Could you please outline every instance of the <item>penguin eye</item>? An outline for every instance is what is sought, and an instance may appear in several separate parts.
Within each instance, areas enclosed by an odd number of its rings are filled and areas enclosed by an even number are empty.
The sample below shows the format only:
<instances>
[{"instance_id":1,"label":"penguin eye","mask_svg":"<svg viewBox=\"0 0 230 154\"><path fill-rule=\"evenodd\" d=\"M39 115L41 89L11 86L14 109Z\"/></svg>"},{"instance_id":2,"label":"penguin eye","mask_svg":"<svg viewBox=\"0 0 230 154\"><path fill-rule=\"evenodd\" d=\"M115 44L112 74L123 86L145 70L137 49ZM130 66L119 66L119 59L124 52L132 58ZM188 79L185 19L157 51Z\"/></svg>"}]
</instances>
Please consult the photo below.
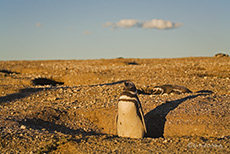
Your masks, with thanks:
<instances>
[{"instance_id":1,"label":"penguin eye","mask_svg":"<svg viewBox=\"0 0 230 154\"><path fill-rule=\"evenodd\" d=\"M126 81L124 82L125 86L126 87L131 90L134 91L136 90L136 88L133 82L129 81Z\"/></svg>"},{"instance_id":2,"label":"penguin eye","mask_svg":"<svg viewBox=\"0 0 230 154\"><path fill-rule=\"evenodd\" d=\"M131 88L135 87L136 86L132 83L130 83L129 86Z\"/></svg>"},{"instance_id":3,"label":"penguin eye","mask_svg":"<svg viewBox=\"0 0 230 154\"><path fill-rule=\"evenodd\" d=\"M130 86L130 83L126 81L124 83L126 87Z\"/></svg>"}]
</instances>

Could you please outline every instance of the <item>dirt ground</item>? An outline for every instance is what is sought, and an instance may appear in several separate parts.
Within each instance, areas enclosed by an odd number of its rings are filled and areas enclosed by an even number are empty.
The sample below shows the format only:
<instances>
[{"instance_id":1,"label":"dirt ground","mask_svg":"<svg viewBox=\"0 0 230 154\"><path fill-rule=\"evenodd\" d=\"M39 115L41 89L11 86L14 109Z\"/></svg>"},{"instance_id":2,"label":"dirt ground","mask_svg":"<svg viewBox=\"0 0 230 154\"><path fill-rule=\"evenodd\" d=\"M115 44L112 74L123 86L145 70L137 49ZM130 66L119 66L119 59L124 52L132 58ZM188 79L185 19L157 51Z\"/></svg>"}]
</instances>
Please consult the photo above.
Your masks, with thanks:
<instances>
[{"instance_id":1,"label":"dirt ground","mask_svg":"<svg viewBox=\"0 0 230 154\"><path fill-rule=\"evenodd\" d=\"M88 60L60 60L38 61L0 61L0 153L111 153L230 153L230 57L191 57L189 58L159 59L126 59L122 58L112 59ZM115 118L118 98L123 88L122 80L131 80L142 93L138 95L143 107L148 134L142 139L121 138L116 135ZM152 87L165 84L173 84L187 87L193 93L179 94L157 95L151 94Z\"/></svg>"}]
</instances>

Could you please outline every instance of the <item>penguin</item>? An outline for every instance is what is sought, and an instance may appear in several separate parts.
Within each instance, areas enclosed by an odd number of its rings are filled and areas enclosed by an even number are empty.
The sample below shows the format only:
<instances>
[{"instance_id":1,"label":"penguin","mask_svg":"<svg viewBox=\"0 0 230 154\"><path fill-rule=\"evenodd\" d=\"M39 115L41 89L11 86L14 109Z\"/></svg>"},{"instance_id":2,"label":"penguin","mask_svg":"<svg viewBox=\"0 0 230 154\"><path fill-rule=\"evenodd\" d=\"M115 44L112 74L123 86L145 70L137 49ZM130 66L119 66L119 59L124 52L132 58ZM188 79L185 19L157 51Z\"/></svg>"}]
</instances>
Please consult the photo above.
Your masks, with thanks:
<instances>
[{"instance_id":1,"label":"penguin","mask_svg":"<svg viewBox=\"0 0 230 154\"><path fill-rule=\"evenodd\" d=\"M119 137L138 138L143 138L144 136L147 132L141 104L137 95L137 91L136 87L133 82L132 82L128 80L124 82L124 86L125 84L123 91L120 95L118 102L118 110L116 118L117 133Z\"/></svg>"},{"instance_id":2,"label":"penguin","mask_svg":"<svg viewBox=\"0 0 230 154\"><path fill-rule=\"evenodd\" d=\"M177 85L164 85L160 86L155 86L153 89L153 90L152 94L156 94L154 95L158 94L162 95L163 94L168 94L173 93L177 94L188 93L192 93L192 91L185 87Z\"/></svg>"},{"instance_id":3,"label":"penguin","mask_svg":"<svg viewBox=\"0 0 230 154\"><path fill-rule=\"evenodd\" d=\"M219 53L214 56L216 57L229 57L229 55L227 54L221 53Z\"/></svg>"}]
</instances>

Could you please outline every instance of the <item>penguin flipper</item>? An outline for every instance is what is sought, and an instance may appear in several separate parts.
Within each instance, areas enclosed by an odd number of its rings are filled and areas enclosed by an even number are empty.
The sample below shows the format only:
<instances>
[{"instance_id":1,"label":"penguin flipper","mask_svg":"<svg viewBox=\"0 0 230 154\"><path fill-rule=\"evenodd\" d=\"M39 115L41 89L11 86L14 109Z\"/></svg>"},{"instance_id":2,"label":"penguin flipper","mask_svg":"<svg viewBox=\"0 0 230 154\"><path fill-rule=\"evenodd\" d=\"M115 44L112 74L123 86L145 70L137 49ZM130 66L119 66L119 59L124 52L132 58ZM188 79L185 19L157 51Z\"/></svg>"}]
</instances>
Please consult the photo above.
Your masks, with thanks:
<instances>
[{"instance_id":1,"label":"penguin flipper","mask_svg":"<svg viewBox=\"0 0 230 154\"><path fill-rule=\"evenodd\" d=\"M118 132L117 127L118 117L118 113L116 113L115 120L114 124L116 129L116 135Z\"/></svg>"},{"instance_id":2,"label":"penguin flipper","mask_svg":"<svg viewBox=\"0 0 230 154\"><path fill-rule=\"evenodd\" d=\"M145 122L143 114L143 111L141 107L139 107L139 111L141 120L144 128L145 133L147 133L146 125Z\"/></svg>"}]
</instances>

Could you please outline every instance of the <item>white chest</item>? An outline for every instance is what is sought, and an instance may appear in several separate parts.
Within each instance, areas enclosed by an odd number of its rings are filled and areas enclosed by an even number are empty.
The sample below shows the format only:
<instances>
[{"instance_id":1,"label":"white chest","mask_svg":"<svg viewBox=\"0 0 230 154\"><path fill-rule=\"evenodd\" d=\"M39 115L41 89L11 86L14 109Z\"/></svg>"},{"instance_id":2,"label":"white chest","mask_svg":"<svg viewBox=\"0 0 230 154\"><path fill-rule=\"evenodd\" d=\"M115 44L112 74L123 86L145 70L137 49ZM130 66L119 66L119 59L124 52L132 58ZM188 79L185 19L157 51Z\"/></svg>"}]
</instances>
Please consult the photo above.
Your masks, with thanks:
<instances>
[{"instance_id":1,"label":"white chest","mask_svg":"<svg viewBox=\"0 0 230 154\"><path fill-rule=\"evenodd\" d=\"M136 138L142 138L144 134L144 130L141 119L140 118L138 115L136 107L134 103L133 102L119 101L118 106L118 113L117 126L118 136Z\"/></svg>"},{"instance_id":2,"label":"white chest","mask_svg":"<svg viewBox=\"0 0 230 154\"><path fill-rule=\"evenodd\" d=\"M122 114L120 116L128 114L136 114L136 107L134 103L132 102L120 101L118 104L118 114Z\"/></svg>"}]
</instances>

